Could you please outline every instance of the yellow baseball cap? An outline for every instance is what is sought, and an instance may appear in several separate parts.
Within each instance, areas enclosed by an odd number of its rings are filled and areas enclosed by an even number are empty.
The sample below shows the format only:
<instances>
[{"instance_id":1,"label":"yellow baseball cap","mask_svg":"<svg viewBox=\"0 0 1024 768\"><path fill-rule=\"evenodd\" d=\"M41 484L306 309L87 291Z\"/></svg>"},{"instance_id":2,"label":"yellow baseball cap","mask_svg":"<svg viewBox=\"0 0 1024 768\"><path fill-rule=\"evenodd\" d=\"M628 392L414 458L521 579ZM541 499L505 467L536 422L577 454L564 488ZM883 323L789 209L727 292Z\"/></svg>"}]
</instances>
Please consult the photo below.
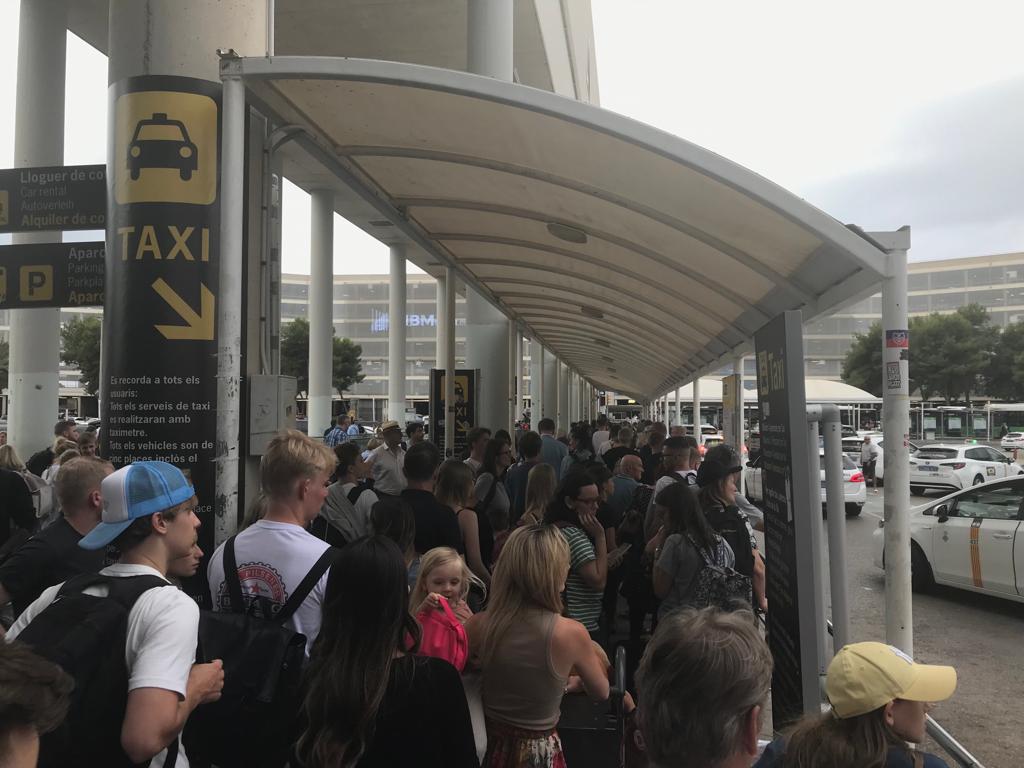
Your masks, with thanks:
<instances>
[{"instance_id":1,"label":"yellow baseball cap","mask_svg":"<svg viewBox=\"0 0 1024 768\"><path fill-rule=\"evenodd\" d=\"M956 688L957 676L954 667L917 664L904 652L892 646L876 642L863 642L844 646L834 657L828 668L826 680L826 693L835 715L841 718L849 718L869 713L896 699L924 702L940 702L951 697Z\"/></svg>"}]
</instances>

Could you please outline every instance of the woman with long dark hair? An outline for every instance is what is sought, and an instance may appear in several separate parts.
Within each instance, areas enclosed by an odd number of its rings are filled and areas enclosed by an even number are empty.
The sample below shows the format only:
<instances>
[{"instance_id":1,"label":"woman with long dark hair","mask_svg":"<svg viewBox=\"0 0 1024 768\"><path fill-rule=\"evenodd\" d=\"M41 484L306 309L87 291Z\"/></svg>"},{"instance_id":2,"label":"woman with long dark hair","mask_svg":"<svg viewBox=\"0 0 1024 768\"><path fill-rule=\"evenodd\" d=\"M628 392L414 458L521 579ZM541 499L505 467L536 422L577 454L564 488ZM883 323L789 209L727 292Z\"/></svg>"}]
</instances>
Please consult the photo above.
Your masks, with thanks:
<instances>
[{"instance_id":1,"label":"woman with long dark hair","mask_svg":"<svg viewBox=\"0 0 1024 768\"><path fill-rule=\"evenodd\" d=\"M735 555L735 570L752 579L754 607L764 610L768 607L765 595L765 569L752 528L747 518L736 505L737 479L742 471L740 456L732 446L721 444L714 447L707 452L697 472L697 483L700 488L699 504L711 527L728 542Z\"/></svg>"},{"instance_id":2,"label":"woman with long dark hair","mask_svg":"<svg viewBox=\"0 0 1024 768\"><path fill-rule=\"evenodd\" d=\"M444 660L414 655L422 632L409 612L407 577L402 552L392 540L376 535L347 544L330 570L324 603L322 628L313 648L306 677L307 690L302 710L304 729L296 746L297 763L305 768L364 768L407 765L469 768L478 766L468 707L458 671Z\"/></svg>"},{"instance_id":3,"label":"woman with long dark hair","mask_svg":"<svg viewBox=\"0 0 1024 768\"><path fill-rule=\"evenodd\" d=\"M465 559L472 572L487 586L490 582L490 565L494 544L494 535L488 518L476 510L475 482L472 468L461 460L449 459L444 462L439 469L434 491L435 498L439 503L448 507L455 513L465 546Z\"/></svg>"},{"instance_id":4,"label":"woman with long dark hair","mask_svg":"<svg viewBox=\"0 0 1024 768\"><path fill-rule=\"evenodd\" d=\"M560 482L545 514L545 523L557 526L568 544L570 552L569 574L566 580L567 615L584 625L594 640L600 643L603 639L599 625L603 594L608 572L607 543L603 525L597 518L600 495L597 485L584 468L576 467Z\"/></svg>"},{"instance_id":5,"label":"woman with long dark hair","mask_svg":"<svg viewBox=\"0 0 1024 768\"><path fill-rule=\"evenodd\" d=\"M845 646L836 654L829 666L826 679L826 694L831 705L830 712L808 716L798 723L789 735L772 743L766 749L755 768L948 768L947 764L936 756L910 748L907 743L920 744L925 740L927 714L934 703L951 698L958 678L953 667L918 664L900 650L878 642L863 642Z\"/></svg>"},{"instance_id":6,"label":"woman with long dark hair","mask_svg":"<svg viewBox=\"0 0 1024 768\"><path fill-rule=\"evenodd\" d=\"M721 567L734 568L735 557L727 542L711 528L689 487L679 483L674 483L661 491L655 498L656 507L661 514L663 525L647 545L647 551L654 559L652 577L654 593L661 601L658 612L659 618L686 607L699 607L694 602L694 591L699 573L704 567L705 559Z\"/></svg>"},{"instance_id":7,"label":"woman with long dark hair","mask_svg":"<svg viewBox=\"0 0 1024 768\"><path fill-rule=\"evenodd\" d=\"M506 474L513 461L512 447L501 438L493 438L487 442L481 467L477 475L475 485L476 511L486 517L495 541L509 528L511 501L505 485ZM493 561L493 554L489 551L483 558L486 566L490 569Z\"/></svg>"}]
</instances>

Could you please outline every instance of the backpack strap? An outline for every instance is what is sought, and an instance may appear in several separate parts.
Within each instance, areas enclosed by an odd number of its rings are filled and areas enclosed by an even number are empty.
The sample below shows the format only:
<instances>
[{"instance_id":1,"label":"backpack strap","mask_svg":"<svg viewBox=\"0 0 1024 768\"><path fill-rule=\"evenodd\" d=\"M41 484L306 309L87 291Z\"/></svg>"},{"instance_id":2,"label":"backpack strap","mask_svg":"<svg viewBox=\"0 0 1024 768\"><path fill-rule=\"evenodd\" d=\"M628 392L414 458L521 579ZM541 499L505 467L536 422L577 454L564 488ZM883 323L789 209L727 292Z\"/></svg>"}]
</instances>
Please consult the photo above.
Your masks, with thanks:
<instances>
[{"instance_id":1,"label":"backpack strap","mask_svg":"<svg viewBox=\"0 0 1024 768\"><path fill-rule=\"evenodd\" d=\"M80 594L92 586L105 585L108 589L108 596L121 604L129 612L134 604L142 594L151 589L159 587L172 586L166 579L158 576L145 574L141 575L120 577L94 573L80 575L70 579L63 584L57 594L55 600L69 595Z\"/></svg>"},{"instance_id":2,"label":"backpack strap","mask_svg":"<svg viewBox=\"0 0 1024 768\"><path fill-rule=\"evenodd\" d=\"M333 547L328 547L292 593L273 619L277 624L282 625L291 617L337 558L341 551Z\"/></svg>"},{"instance_id":3,"label":"backpack strap","mask_svg":"<svg viewBox=\"0 0 1024 768\"><path fill-rule=\"evenodd\" d=\"M234 546L235 536L231 536L225 543L223 554L223 565L230 610L233 613L246 613L246 607L243 599L241 585L238 574Z\"/></svg>"}]
</instances>

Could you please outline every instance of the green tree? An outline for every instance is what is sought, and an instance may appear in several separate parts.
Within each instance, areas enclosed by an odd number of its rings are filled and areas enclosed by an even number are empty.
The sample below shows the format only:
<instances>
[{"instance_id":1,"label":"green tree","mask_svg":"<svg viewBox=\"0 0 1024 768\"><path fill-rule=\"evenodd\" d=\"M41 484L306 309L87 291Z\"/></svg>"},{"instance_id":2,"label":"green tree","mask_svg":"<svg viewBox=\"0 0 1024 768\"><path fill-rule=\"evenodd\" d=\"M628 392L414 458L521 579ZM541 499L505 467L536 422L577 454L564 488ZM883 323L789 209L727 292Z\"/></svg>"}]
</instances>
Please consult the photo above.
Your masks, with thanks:
<instances>
[{"instance_id":1,"label":"green tree","mask_svg":"<svg viewBox=\"0 0 1024 768\"><path fill-rule=\"evenodd\" d=\"M883 369L882 352L882 330L880 322L874 322L866 333L855 334L853 342L843 362L841 378L846 383L864 390L878 397L882 395L882 373Z\"/></svg>"},{"instance_id":2,"label":"green tree","mask_svg":"<svg viewBox=\"0 0 1024 768\"><path fill-rule=\"evenodd\" d=\"M989 396L1007 401L1016 402L1024 400L1024 322L1018 322L1006 326L998 337L985 374L985 391Z\"/></svg>"},{"instance_id":3,"label":"green tree","mask_svg":"<svg viewBox=\"0 0 1024 768\"><path fill-rule=\"evenodd\" d=\"M86 392L95 396L99 383L101 323L98 317L86 317L80 319L76 318L64 324L61 329L61 359L65 364L77 367L81 372L81 382Z\"/></svg>"},{"instance_id":4,"label":"green tree","mask_svg":"<svg viewBox=\"0 0 1024 768\"><path fill-rule=\"evenodd\" d=\"M998 331L992 324L985 309L977 305L970 305L950 314L935 313L916 320L911 326L911 340L910 359L912 370L911 377L925 398L939 393L948 401L963 399L970 402L972 394L983 388L985 375L998 337Z\"/></svg>"},{"instance_id":5,"label":"green tree","mask_svg":"<svg viewBox=\"0 0 1024 768\"><path fill-rule=\"evenodd\" d=\"M9 343L5 341L0 341L0 389L6 388L8 385L9 363Z\"/></svg>"},{"instance_id":6,"label":"green tree","mask_svg":"<svg viewBox=\"0 0 1024 768\"><path fill-rule=\"evenodd\" d=\"M282 327L280 342L282 375L295 376L299 391L308 391L309 342L309 321L304 318L298 318ZM332 384L341 394L352 385L363 381L364 377L361 371L361 346L346 338L333 337Z\"/></svg>"}]
</instances>

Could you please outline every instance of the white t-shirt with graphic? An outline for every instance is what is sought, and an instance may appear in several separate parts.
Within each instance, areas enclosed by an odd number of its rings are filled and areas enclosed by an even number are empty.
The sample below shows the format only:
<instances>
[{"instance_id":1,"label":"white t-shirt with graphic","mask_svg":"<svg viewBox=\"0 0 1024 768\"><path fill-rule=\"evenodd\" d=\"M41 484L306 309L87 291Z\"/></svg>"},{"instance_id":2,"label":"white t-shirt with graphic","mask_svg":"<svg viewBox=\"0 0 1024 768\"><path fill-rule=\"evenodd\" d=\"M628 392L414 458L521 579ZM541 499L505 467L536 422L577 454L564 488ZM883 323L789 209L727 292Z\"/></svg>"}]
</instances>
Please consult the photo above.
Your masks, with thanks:
<instances>
[{"instance_id":1,"label":"white t-shirt with graphic","mask_svg":"<svg viewBox=\"0 0 1024 768\"><path fill-rule=\"evenodd\" d=\"M129 612L125 655L129 678L128 689L157 688L172 691L184 699L190 671L195 660L199 619L199 609L196 603L178 588L168 583L167 587L157 587L144 592ZM6 635L7 642L13 641L33 619L52 603L63 583L47 589L22 613ZM100 570L101 575L120 577L145 575L163 577L158 571L148 566L131 564L116 564ZM174 768L189 768L189 762L180 744ZM167 750L163 750L150 761L151 768L163 768ZM107 587L99 585L84 590L87 595L105 596Z\"/></svg>"},{"instance_id":2,"label":"white t-shirt with graphic","mask_svg":"<svg viewBox=\"0 0 1024 768\"><path fill-rule=\"evenodd\" d=\"M295 524L260 520L236 536L234 547L243 597L248 602L254 602L253 615L262 616L264 605L274 614L282 608L293 590L298 586L329 545ZM307 637L307 655L320 630L328 570L285 625ZM224 575L223 544L217 548L208 565L208 576L214 611L229 611L230 607Z\"/></svg>"}]
</instances>

